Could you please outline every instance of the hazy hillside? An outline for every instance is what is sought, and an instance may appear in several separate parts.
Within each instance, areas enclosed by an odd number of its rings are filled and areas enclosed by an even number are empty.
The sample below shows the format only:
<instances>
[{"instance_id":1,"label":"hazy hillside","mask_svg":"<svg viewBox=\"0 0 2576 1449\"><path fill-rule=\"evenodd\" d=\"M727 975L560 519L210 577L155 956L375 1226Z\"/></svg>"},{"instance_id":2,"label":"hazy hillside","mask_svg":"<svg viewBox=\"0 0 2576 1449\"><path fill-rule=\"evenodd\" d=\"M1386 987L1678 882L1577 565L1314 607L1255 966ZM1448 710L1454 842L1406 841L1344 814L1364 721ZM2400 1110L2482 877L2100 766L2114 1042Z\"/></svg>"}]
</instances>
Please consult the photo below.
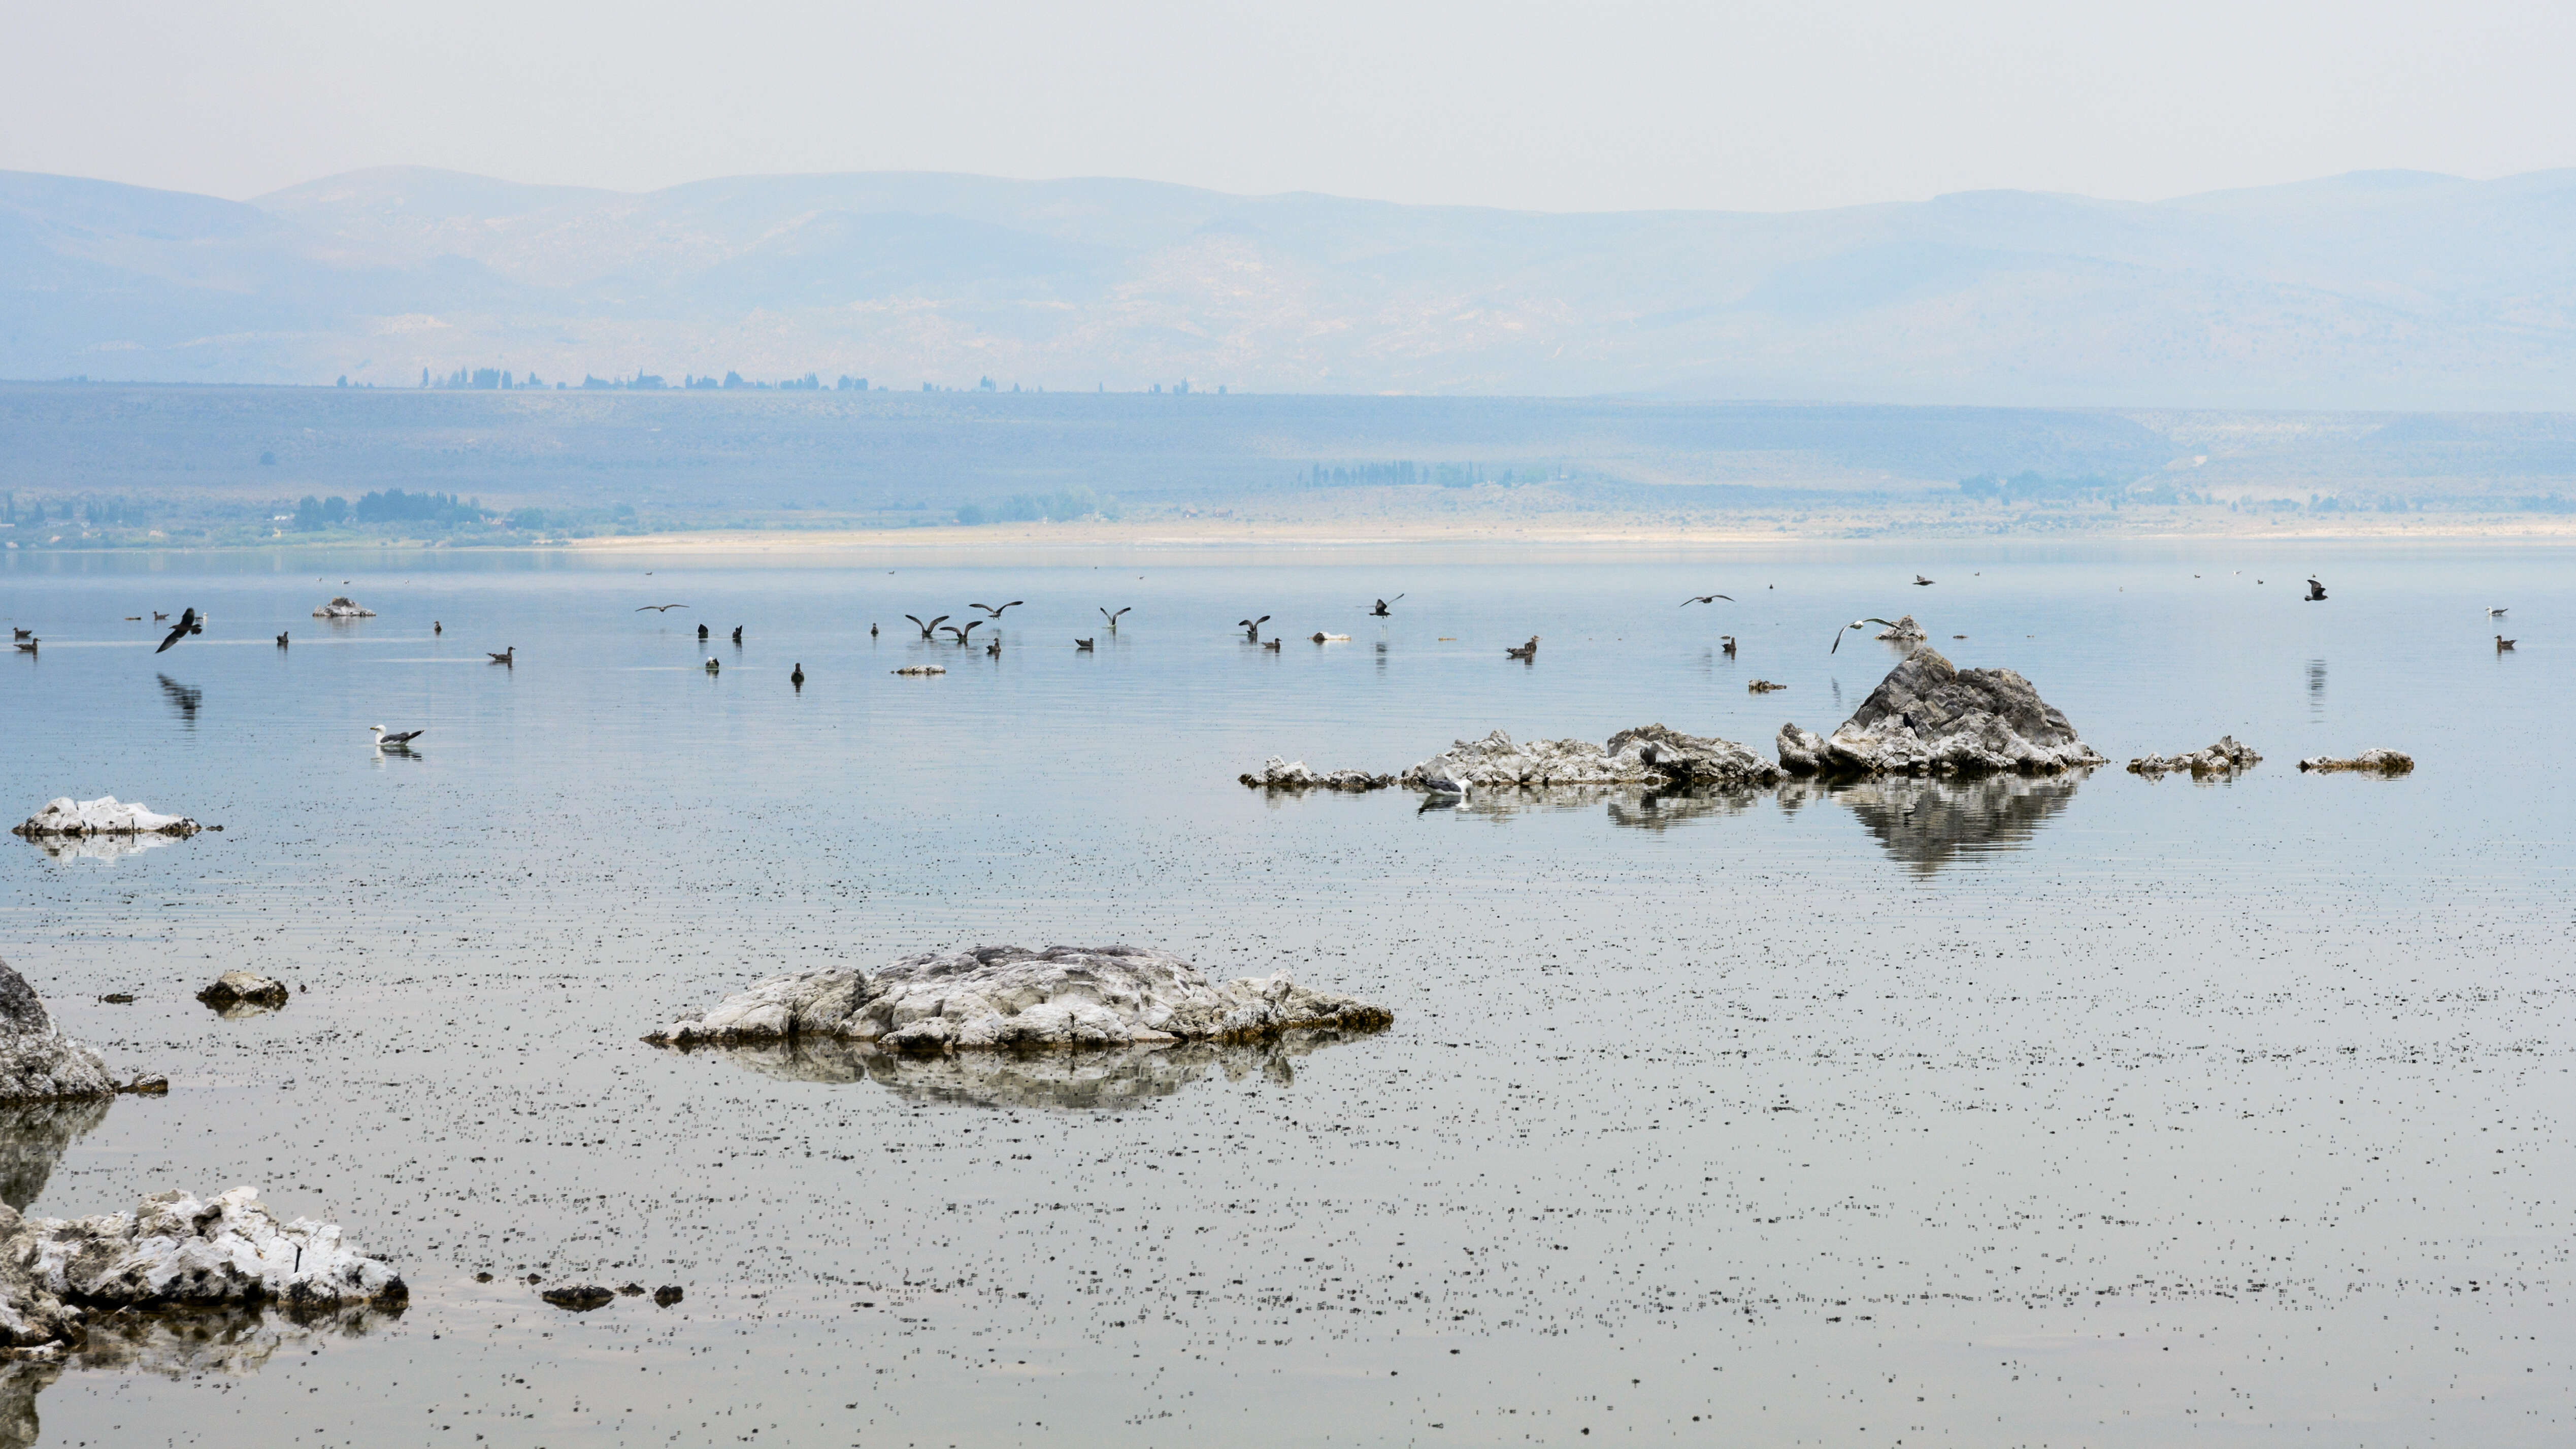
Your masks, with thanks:
<instances>
[{"instance_id":1,"label":"hazy hillside","mask_svg":"<svg viewBox=\"0 0 2576 1449\"><path fill-rule=\"evenodd\" d=\"M1245 198L1132 180L1024 182L916 173L732 178L637 195L389 168L329 178L242 204L67 178L0 172L0 376L417 385L421 372L488 367L546 379L737 372L749 379L868 377L877 387L1012 385L1084 391L1179 383L1257 391L1728 397L1984 404L2263 408L2555 408L2576 397L2576 171L2479 182L2380 172L2144 205L2002 192L1803 214L1656 213L1557 215L1391 205L1310 195Z\"/></svg>"}]
</instances>

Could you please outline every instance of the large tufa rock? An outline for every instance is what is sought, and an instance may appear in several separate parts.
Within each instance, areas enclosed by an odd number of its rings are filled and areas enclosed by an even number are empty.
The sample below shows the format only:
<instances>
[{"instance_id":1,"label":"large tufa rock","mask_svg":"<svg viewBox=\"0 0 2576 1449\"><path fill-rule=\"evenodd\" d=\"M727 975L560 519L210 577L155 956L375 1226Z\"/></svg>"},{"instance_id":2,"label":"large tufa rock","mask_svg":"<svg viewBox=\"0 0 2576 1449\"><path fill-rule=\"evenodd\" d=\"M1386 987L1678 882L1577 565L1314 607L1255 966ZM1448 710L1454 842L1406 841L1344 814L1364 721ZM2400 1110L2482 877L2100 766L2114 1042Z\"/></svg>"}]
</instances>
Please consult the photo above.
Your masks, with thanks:
<instances>
[{"instance_id":1,"label":"large tufa rock","mask_svg":"<svg viewBox=\"0 0 2576 1449\"><path fill-rule=\"evenodd\" d=\"M70 836L155 834L185 837L204 828L191 818L158 814L138 803L118 802L112 795L89 801L75 801L67 797L56 798L11 832L30 839Z\"/></svg>"},{"instance_id":2,"label":"large tufa rock","mask_svg":"<svg viewBox=\"0 0 2576 1449\"><path fill-rule=\"evenodd\" d=\"M2233 774L2259 763L2262 757L2252 749L2233 740L2231 736L2223 736L2219 741L2198 751L2171 757L2152 755L2131 760L2126 767L2129 772L2153 778L2169 773L2188 771L2196 777Z\"/></svg>"},{"instance_id":3,"label":"large tufa rock","mask_svg":"<svg viewBox=\"0 0 2576 1449\"><path fill-rule=\"evenodd\" d=\"M119 1089L97 1052L59 1033L41 999L19 974L0 961L0 1102L52 1101L113 1096Z\"/></svg>"},{"instance_id":4,"label":"large tufa rock","mask_svg":"<svg viewBox=\"0 0 2576 1449\"><path fill-rule=\"evenodd\" d=\"M327 604L314 610L311 616L316 618L337 619L376 617L375 611L365 608L346 596L336 596Z\"/></svg>"},{"instance_id":5,"label":"large tufa rock","mask_svg":"<svg viewBox=\"0 0 2576 1449\"><path fill-rule=\"evenodd\" d=\"M1295 1029L1379 1030L1391 1024L1391 1014L1381 1007L1297 986L1285 974L1212 983L1187 961L1167 953L1125 946L1091 948L991 946L907 957L872 973L840 966L762 981L698 1018L674 1023L643 1038L658 1045L733 1044L813 1036L872 1041L893 1050L936 1051L951 1048L1111 1047L1144 1043L1257 1040Z\"/></svg>"},{"instance_id":6,"label":"large tufa rock","mask_svg":"<svg viewBox=\"0 0 2576 1449\"><path fill-rule=\"evenodd\" d=\"M2410 773L2416 764L2409 755L2392 749L2374 748L2350 758L2314 757L2301 759L2297 767L2303 772L2363 772L2394 776Z\"/></svg>"},{"instance_id":7,"label":"large tufa rock","mask_svg":"<svg viewBox=\"0 0 2576 1449\"><path fill-rule=\"evenodd\" d=\"M280 1304L291 1307L399 1306L407 1300L407 1287L388 1265L344 1246L338 1226L301 1219L282 1224L257 1200L257 1190L244 1185L205 1200L176 1190L144 1199L133 1212L73 1220L24 1218L13 1208L0 1207L0 1345L15 1349L42 1349L80 1341L90 1309L218 1309Z\"/></svg>"},{"instance_id":8,"label":"large tufa rock","mask_svg":"<svg viewBox=\"0 0 2576 1449\"><path fill-rule=\"evenodd\" d=\"M1542 740L1519 745L1500 729L1477 741L1456 741L1450 750L1405 770L1400 782L1415 788L1432 788L1435 780L1482 788L1626 785L1667 788L1693 784L1749 785L1775 783L1780 771L1743 746L1723 739L1687 736L1658 724L1626 730L1613 736L1606 747L1583 740Z\"/></svg>"},{"instance_id":9,"label":"large tufa rock","mask_svg":"<svg viewBox=\"0 0 2576 1449\"><path fill-rule=\"evenodd\" d=\"M2064 715L2041 699L2027 680L2010 669L1959 670L1937 651L1920 646L1894 668L1851 717L1826 739L1791 724L1783 727L1776 742L1782 767L1790 773L1836 775L1921 774L1940 775L2047 774L2108 763L2080 739Z\"/></svg>"},{"instance_id":10,"label":"large tufa rock","mask_svg":"<svg viewBox=\"0 0 2576 1449\"><path fill-rule=\"evenodd\" d=\"M1245 773L1238 778L1247 787L1280 790L1302 790L1316 788L1346 791L1369 791L1388 787L1394 783L1394 776L1370 774L1364 771L1349 770L1320 773L1312 771L1302 762L1284 762L1278 757L1270 757L1260 774Z\"/></svg>"}]
</instances>

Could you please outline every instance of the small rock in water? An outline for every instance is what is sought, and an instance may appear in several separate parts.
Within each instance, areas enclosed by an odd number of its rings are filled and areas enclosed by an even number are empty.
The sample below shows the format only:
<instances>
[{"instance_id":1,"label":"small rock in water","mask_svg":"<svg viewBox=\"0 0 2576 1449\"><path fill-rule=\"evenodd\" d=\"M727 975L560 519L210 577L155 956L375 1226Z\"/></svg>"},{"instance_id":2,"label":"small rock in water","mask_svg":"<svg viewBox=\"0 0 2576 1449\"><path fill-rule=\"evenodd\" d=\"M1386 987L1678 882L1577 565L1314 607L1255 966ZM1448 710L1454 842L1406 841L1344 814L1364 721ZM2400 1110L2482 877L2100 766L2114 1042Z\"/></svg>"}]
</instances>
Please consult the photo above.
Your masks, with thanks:
<instances>
[{"instance_id":1,"label":"small rock in water","mask_svg":"<svg viewBox=\"0 0 2576 1449\"><path fill-rule=\"evenodd\" d=\"M614 1300L616 1294L608 1288L596 1285L574 1285L546 1290L541 1294L542 1300L552 1306L569 1311L586 1312L605 1306Z\"/></svg>"},{"instance_id":2,"label":"small rock in water","mask_svg":"<svg viewBox=\"0 0 2576 1449\"><path fill-rule=\"evenodd\" d=\"M622 1286L616 1291L622 1296L642 1296L648 1291L639 1283L630 1282Z\"/></svg>"},{"instance_id":3,"label":"small rock in water","mask_svg":"<svg viewBox=\"0 0 2576 1449\"><path fill-rule=\"evenodd\" d=\"M1191 1040L1248 1041L1297 1029L1379 1030L1392 1023L1391 1012L1365 1002L1297 986L1285 973L1213 984L1191 963L1167 953L1129 946L1027 948L989 946L903 958L872 973L843 966L763 980L703 1015L658 1029L643 1039L658 1045L734 1044L810 1036L872 1041L898 1051L994 1048L1106 1047Z\"/></svg>"},{"instance_id":4,"label":"small rock in water","mask_svg":"<svg viewBox=\"0 0 2576 1449\"><path fill-rule=\"evenodd\" d=\"M944 675L947 671L943 666L929 665L917 665L898 668L890 672L900 676L923 676Z\"/></svg>"},{"instance_id":5,"label":"small rock in water","mask_svg":"<svg viewBox=\"0 0 2576 1449\"><path fill-rule=\"evenodd\" d=\"M1278 757L1269 757L1261 774L1243 773L1238 780L1247 787L1281 790L1301 790L1315 788L1345 791L1369 791L1388 787L1395 782L1392 775L1374 775L1364 771L1348 770L1319 773L1311 770L1302 762L1284 762Z\"/></svg>"},{"instance_id":6,"label":"small rock in water","mask_svg":"<svg viewBox=\"0 0 2576 1449\"><path fill-rule=\"evenodd\" d=\"M236 970L226 972L196 995L199 1001L220 1011L238 1007L276 1009L287 1003L289 993L283 983L249 972Z\"/></svg>"},{"instance_id":7,"label":"small rock in water","mask_svg":"<svg viewBox=\"0 0 2576 1449\"><path fill-rule=\"evenodd\" d=\"M1758 678L1747 683L1747 690L1751 693L1766 693L1784 690L1789 686Z\"/></svg>"},{"instance_id":8,"label":"small rock in water","mask_svg":"<svg viewBox=\"0 0 2576 1449\"><path fill-rule=\"evenodd\" d=\"M675 1285L663 1285L655 1290L652 1296L656 1305L662 1307L672 1306L682 1301L684 1295L682 1287Z\"/></svg>"},{"instance_id":9,"label":"small rock in water","mask_svg":"<svg viewBox=\"0 0 2576 1449\"><path fill-rule=\"evenodd\" d=\"M158 814L138 803L120 802L111 795L88 801L75 801L68 797L57 797L11 832L30 839L55 836L128 835L156 834L185 837L205 828L191 818Z\"/></svg>"},{"instance_id":10,"label":"small rock in water","mask_svg":"<svg viewBox=\"0 0 2576 1449\"><path fill-rule=\"evenodd\" d=\"M2297 767L2303 772L2363 772L2393 775L2410 773L2416 765L2411 756L2392 749L2373 748L2351 758L2315 757L2301 759Z\"/></svg>"},{"instance_id":11,"label":"small rock in water","mask_svg":"<svg viewBox=\"0 0 2576 1449\"><path fill-rule=\"evenodd\" d=\"M376 617L375 611L365 608L346 596L336 596L327 604L312 611L312 618L349 618Z\"/></svg>"},{"instance_id":12,"label":"small rock in water","mask_svg":"<svg viewBox=\"0 0 2576 1449\"><path fill-rule=\"evenodd\" d=\"M2250 748L2233 740L2231 736L2223 736L2219 741L2198 751L2171 757L2152 755L2131 760L2126 767L2129 772L2153 778L2169 773L2187 770L2195 776L2204 776L2236 773L2260 762L2261 756Z\"/></svg>"}]
</instances>

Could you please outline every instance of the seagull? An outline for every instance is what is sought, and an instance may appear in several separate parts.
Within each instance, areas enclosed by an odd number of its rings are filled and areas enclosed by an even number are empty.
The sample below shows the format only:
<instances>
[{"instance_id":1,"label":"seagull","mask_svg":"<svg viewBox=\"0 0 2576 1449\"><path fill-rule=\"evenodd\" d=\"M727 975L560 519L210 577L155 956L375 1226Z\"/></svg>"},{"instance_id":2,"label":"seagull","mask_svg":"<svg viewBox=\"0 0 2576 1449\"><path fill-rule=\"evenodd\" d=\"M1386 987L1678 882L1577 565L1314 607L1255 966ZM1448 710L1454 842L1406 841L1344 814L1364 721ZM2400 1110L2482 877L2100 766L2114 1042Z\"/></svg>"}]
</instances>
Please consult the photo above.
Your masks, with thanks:
<instances>
[{"instance_id":1,"label":"seagull","mask_svg":"<svg viewBox=\"0 0 2576 1449\"><path fill-rule=\"evenodd\" d=\"M1391 613L1390 606L1392 602L1401 600L1405 595L1400 593L1392 600L1381 598L1376 600L1374 606L1370 611L1371 617L1388 617Z\"/></svg>"},{"instance_id":2,"label":"seagull","mask_svg":"<svg viewBox=\"0 0 2576 1449\"><path fill-rule=\"evenodd\" d=\"M1723 653L1729 657L1734 657L1737 653L1737 642L1734 635L1721 635Z\"/></svg>"},{"instance_id":3,"label":"seagull","mask_svg":"<svg viewBox=\"0 0 2576 1449\"><path fill-rule=\"evenodd\" d=\"M1692 604L1708 604L1718 600L1734 602L1730 597L1719 593L1685 599L1680 607L1686 607Z\"/></svg>"},{"instance_id":4,"label":"seagull","mask_svg":"<svg viewBox=\"0 0 2576 1449\"><path fill-rule=\"evenodd\" d=\"M1912 582L1916 586L1932 586L1935 582L1933 579L1917 574Z\"/></svg>"},{"instance_id":5,"label":"seagull","mask_svg":"<svg viewBox=\"0 0 2576 1449\"><path fill-rule=\"evenodd\" d=\"M487 651L489 658L492 663L510 666L514 666L515 645L502 652L494 653Z\"/></svg>"},{"instance_id":6,"label":"seagull","mask_svg":"<svg viewBox=\"0 0 2576 1449\"><path fill-rule=\"evenodd\" d=\"M2508 608L2504 607L2499 607L2495 608L2490 608L2486 611L2489 618L2502 617L2508 613Z\"/></svg>"},{"instance_id":7,"label":"seagull","mask_svg":"<svg viewBox=\"0 0 2576 1449\"><path fill-rule=\"evenodd\" d=\"M152 614L152 619L157 622L166 622L170 616L165 612L155 611Z\"/></svg>"},{"instance_id":8,"label":"seagull","mask_svg":"<svg viewBox=\"0 0 2576 1449\"><path fill-rule=\"evenodd\" d=\"M188 608L155 651L157 653L166 651L183 637L202 632L202 624L193 608Z\"/></svg>"},{"instance_id":9,"label":"seagull","mask_svg":"<svg viewBox=\"0 0 2576 1449\"><path fill-rule=\"evenodd\" d=\"M13 638L23 640L35 637L31 629L23 628L17 628L13 626Z\"/></svg>"},{"instance_id":10,"label":"seagull","mask_svg":"<svg viewBox=\"0 0 2576 1449\"><path fill-rule=\"evenodd\" d=\"M1002 650L1002 640L998 635L988 641L986 652L989 657L998 658Z\"/></svg>"},{"instance_id":11,"label":"seagull","mask_svg":"<svg viewBox=\"0 0 2576 1449\"><path fill-rule=\"evenodd\" d=\"M1078 652L1095 652L1094 647L1096 640L1096 638L1077 638L1074 642Z\"/></svg>"},{"instance_id":12,"label":"seagull","mask_svg":"<svg viewBox=\"0 0 2576 1449\"><path fill-rule=\"evenodd\" d=\"M696 636L702 643L709 637L710 631L709 626L702 623L697 627Z\"/></svg>"},{"instance_id":13,"label":"seagull","mask_svg":"<svg viewBox=\"0 0 2576 1449\"><path fill-rule=\"evenodd\" d=\"M969 607L985 610L989 616L988 621L997 621L1008 608L1022 605L1025 600L1015 600L997 606L978 603L970 603Z\"/></svg>"},{"instance_id":14,"label":"seagull","mask_svg":"<svg viewBox=\"0 0 2576 1449\"><path fill-rule=\"evenodd\" d=\"M2518 641L2505 638L2499 634L2495 638L2495 646L2496 652L2505 652L2513 650Z\"/></svg>"},{"instance_id":15,"label":"seagull","mask_svg":"<svg viewBox=\"0 0 2576 1449\"><path fill-rule=\"evenodd\" d=\"M1281 640L1274 638L1262 643L1261 647L1270 652L1281 652Z\"/></svg>"},{"instance_id":16,"label":"seagull","mask_svg":"<svg viewBox=\"0 0 2576 1449\"><path fill-rule=\"evenodd\" d=\"M1829 655L1837 652L1842 633L1852 630L1857 630L1868 624L1877 624L1893 629L1894 622L1874 617L1857 620L1837 630L1832 648L1829 648Z\"/></svg>"},{"instance_id":17,"label":"seagull","mask_svg":"<svg viewBox=\"0 0 2576 1449\"><path fill-rule=\"evenodd\" d=\"M984 626L989 620L971 621L961 629L956 626L949 626L946 631L953 636L955 642L962 646L968 643L973 629Z\"/></svg>"},{"instance_id":18,"label":"seagull","mask_svg":"<svg viewBox=\"0 0 2576 1449\"><path fill-rule=\"evenodd\" d=\"M878 637L879 633L879 629L878 625L872 622L870 630L870 635L872 639Z\"/></svg>"},{"instance_id":19,"label":"seagull","mask_svg":"<svg viewBox=\"0 0 2576 1449\"><path fill-rule=\"evenodd\" d=\"M31 634L22 641L17 642L15 647L18 651L33 654L39 653L39 640Z\"/></svg>"},{"instance_id":20,"label":"seagull","mask_svg":"<svg viewBox=\"0 0 2576 1449\"><path fill-rule=\"evenodd\" d=\"M393 733L388 733L385 727L380 724L370 726L372 732L376 737L375 744L377 748L394 748L403 747L413 740L425 733L425 729Z\"/></svg>"},{"instance_id":21,"label":"seagull","mask_svg":"<svg viewBox=\"0 0 2576 1449\"><path fill-rule=\"evenodd\" d=\"M935 639L934 630L950 616L946 615L937 616L926 624L916 616L906 614L905 617L913 622L921 631L922 638L927 641Z\"/></svg>"},{"instance_id":22,"label":"seagull","mask_svg":"<svg viewBox=\"0 0 2576 1449\"><path fill-rule=\"evenodd\" d=\"M731 642L738 646L742 644L743 626L736 626L733 630L731 636Z\"/></svg>"},{"instance_id":23,"label":"seagull","mask_svg":"<svg viewBox=\"0 0 2576 1449\"><path fill-rule=\"evenodd\" d=\"M704 670L711 674L719 673L721 666L719 659L711 655L704 662Z\"/></svg>"},{"instance_id":24,"label":"seagull","mask_svg":"<svg viewBox=\"0 0 2576 1449\"><path fill-rule=\"evenodd\" d=\"M283 630L275 639L276 646L282 649L289 648L289 633Z\"/></svg>"},{"instance_id":25,"label":"seagull","mask_svg":"<svg viewBox=\"0 0 2576 1449\"><path fill-rule=\"evenodd\" d=\"M667 613L671 609L691 607L683 603L641 606L633 610L637 612L652 611Z\"/></svg>"},{"instance_id":26,"label":"seagull","mask_svg":"<svg viewBox=\"0 0 2576 1449\"><path fill-rule=\"evenodd\" d=\"M1327 642L1347 642L1351 636L1344 634L1329 634L1319 631L1311 636L1311 642L1321 645Z\"/></svg>"},{"instance_id":27,"label":"seagull","mask_svg":"<svg viewBox=\"0 0 2576 1449\"><path fill-rule=\"evenodd\" d=\"M1534 634L1524 646L1506 649L1507 657L1522 660L1526 662L1533 661L1540 639Z\"/></svg>"},{"instance_id":28,"label":"seagull","mask_svg":"<svg viewBox=\"0 0 2576 1449\"><path fill-rule=\"evenodd\" d=\"M1113 634L1118 631L1118 620L1121 615L1132 610L1132 606L1126 606L1113 613L1104 607L1098 609L1104 616L1108 627Z\"/></svg>"},{"instance_id":29,"label":"seagull","mask_svg":"<svg viewBox=\"0 0 2576 1449\"><path fill-rule=\"evenodd\" d=\"M433 631L434 635L443 635L443 623L433 620Z\"/></svg>"},{"instance_id":30,"label":"seagull","mask_svg":"<svg viewBox=\"0 0 2576 1449\"><path fill-rule=\"evenodd\" d=\"M1249 642L1260 642L1258 634L1259 626L1269 620L1272 616L1264 615L1256 619L1244 619L1238 621L1239 626L1246 628Z\"/></svg>"},{"instance_id":31,"label":"seagull","mask_svg":"<svg viewBox=\"0 0 2576 1449\"><path fill-rule=\"evenodd\" d=\"M2305 600L2309 602L2324 601L2327 597L2327 591L2320 581L2312 576L2307 580L2308 593Z\"/></svg>"},{"instance_id":32,"label":"seagull","mask_svg":"<svg viewBox=\"0 0 2576 1449\"><path fill-rule=\"evenodd\" d=\"M801 662L797 662L791 674L791 685L800 692L806 677L801 666Z\"/></svg>"}]
</instances>

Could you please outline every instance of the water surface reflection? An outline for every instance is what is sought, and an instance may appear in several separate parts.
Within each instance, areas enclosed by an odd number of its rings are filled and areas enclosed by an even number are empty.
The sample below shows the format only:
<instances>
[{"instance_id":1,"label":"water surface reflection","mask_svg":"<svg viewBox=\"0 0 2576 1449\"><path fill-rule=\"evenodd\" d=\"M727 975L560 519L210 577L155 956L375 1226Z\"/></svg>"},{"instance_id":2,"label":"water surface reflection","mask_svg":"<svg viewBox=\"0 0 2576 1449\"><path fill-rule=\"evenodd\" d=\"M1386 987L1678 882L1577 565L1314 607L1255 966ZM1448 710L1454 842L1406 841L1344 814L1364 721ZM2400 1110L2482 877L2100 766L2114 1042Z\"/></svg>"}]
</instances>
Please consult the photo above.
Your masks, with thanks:
<instances>
[{"instance_id":1,"label":"water surface reflection","mask_svg":"<svg viewBox=\"0 0 2576 1449\"><path fill-rule=\"evenodd\" d=\"M1235 1082L1257 1075L1282 1086L1294 1082L1294 1060L1345 1038L1341 1032L1303 1030L1265 1043L1221 1046L1202 1043L1120 1049L1026 1053L960 1052L926 1058L883 1051L868 1043L823 1037L745 1046L690 1048L690 1052L718 1055L747 1070L785 1080L825 1083L871 1081L907 1099L983 1107L1088 1110L1136 1107L1173 1094L1213 1073Z\"/></svg>"}]
</instances>

